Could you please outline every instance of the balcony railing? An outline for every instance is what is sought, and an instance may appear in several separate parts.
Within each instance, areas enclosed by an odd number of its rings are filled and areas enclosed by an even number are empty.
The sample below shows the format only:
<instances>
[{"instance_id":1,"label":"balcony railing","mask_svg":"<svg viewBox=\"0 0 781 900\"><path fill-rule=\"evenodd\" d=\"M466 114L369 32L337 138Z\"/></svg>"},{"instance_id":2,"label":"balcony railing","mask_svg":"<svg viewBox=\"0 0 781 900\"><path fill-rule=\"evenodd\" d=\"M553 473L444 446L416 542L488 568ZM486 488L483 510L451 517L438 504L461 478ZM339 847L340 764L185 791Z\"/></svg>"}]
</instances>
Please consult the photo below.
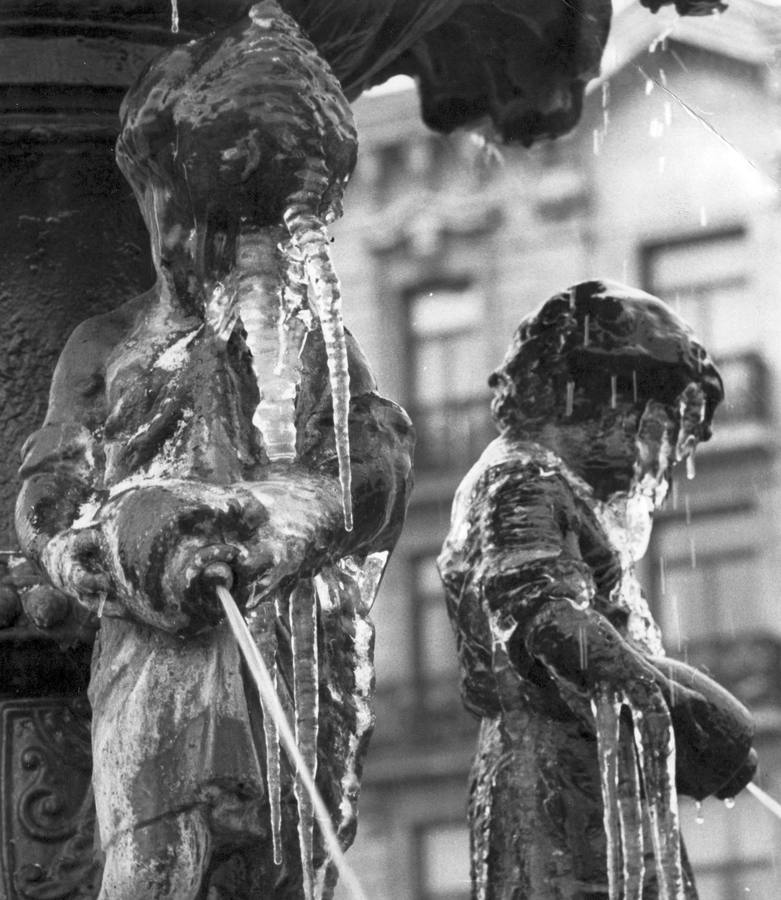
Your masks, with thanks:
<instances>
[{"instance_id":1,"label":"balcony railing","mask_svg":"<svg viewBox=\"0 0 781 900\"><path fill-rule=\"evenodd\" d=\"M497 434L491 418L488 398L482 396L465 400L452 401L436 406L418 406L410 410L417 433L416 468L420 471L445 471L454 470L465 472L476 460L486 446Z\"/></svg>"}]
</instances>

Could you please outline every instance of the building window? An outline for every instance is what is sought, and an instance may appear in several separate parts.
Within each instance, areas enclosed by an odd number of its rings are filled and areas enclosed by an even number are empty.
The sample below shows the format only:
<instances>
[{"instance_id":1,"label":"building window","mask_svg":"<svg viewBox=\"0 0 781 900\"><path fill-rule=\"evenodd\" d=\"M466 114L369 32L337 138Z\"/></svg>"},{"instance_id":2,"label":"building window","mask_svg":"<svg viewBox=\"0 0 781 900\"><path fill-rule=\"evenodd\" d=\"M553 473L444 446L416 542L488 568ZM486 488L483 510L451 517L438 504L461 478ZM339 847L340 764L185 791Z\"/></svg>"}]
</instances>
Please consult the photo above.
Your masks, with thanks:
<instances>
[{"instance_id":1,"label":"building window","mask_svg":"<svg viewBox=\"0 0 781 900\"><path fill-rule=\"evenodd\" d=\"M650 291L665 300L693 329L696 335L714 357L753 349L756 344L757 326L754 316L750 315L750 265L745 230L736 228L694 238L649 245L644 252L645 281Z\"/></svg>"},{"instance_id":2,"label":"building window","mask_svg":"<svg viewBox=\"0 0 781 900\"><path fill-rule=\"evenodd\" d=\"M436 553L432 552L413 559L412 564L413 589L412 594L413 616L416 626L415 648L416 660L417 699L422 711L437 715L455 707L460 711L459 686L459 667L454 633L448 617L444 596L444 590L436 565Z\"/></svg>"},{"instance_id":3,"label":"building window","mask_svg":"<svg viewBox=\"0 0 781 900\"><path fill-rule=\"evenodd\" d=\"M484 305L481 294L468 281L432 284L408 294L408 315L411 363L409 391L413 416L418 432L418 452L416 463L422 468L456 468L462 470L473 462L490 438L489 409L480 331Z\"/></svg>"},{"instance_id":4,"label":"building window","mask_svg":"<svg viewBox=\"0 0 781 900\"><path fill-rule=\"evenodd\" d=\"M743 508L734 505L722 510L688 512L681 510L655 524L649 556L650 594L654 616L661 628L666 649L673 655L696 662L698 642L707 643L720 636L733 638L760 630L766 620L764 601L758 580L759 561L756 548L761 545L755 511L749 506Z\"/></svg>"},{"instance_id":5,"label":"building window","mask_svg":"<svg viewBox=\"0 0 781 900\"><path fill-rule=\"evenodd\" d=\"M759 421L767 419L767 366L755 350L757 343L757 318L752 311L749 249L744 229L735 228L699 237L649 245L643 252L645 281L650 291L668 302L692 328L697 336L717 362L725 386L725 401L717 412L717 423Z\"/></svg>"},{"instance_id":6,"label":"building window","mask_svg":"<svg viewBox=\"0 0 781 900\"><path fill-rule=\"evenodd\" d=\"M470 896L470 879L469 862L470 858L468 829L466 823L464 821L427 824L417 829L416 840L419 862L418 871L419 884L418 895L421 900L467 900Z\"/></svg>"}]
</instances>

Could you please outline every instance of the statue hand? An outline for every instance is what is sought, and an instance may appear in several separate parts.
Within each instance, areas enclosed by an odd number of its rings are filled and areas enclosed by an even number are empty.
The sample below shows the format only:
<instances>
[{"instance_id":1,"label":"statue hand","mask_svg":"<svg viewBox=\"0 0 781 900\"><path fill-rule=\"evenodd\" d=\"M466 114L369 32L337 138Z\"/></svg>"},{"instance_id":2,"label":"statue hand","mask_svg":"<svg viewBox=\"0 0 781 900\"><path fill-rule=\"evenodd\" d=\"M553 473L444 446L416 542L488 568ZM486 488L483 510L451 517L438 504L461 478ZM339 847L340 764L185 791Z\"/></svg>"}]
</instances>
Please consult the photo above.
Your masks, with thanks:
<instances>
[{"instance_id":1,"label":"statue hand","mask_svg":"<svg viewBox=\"0 0 781 900\"><path fill-rule=\"evenodd\" d=\"M61 532L48 541L42 553L41 562L53 584L65 593L77 599L88 608L96 609L112 590L112 581L105 568L103 548L99 529L88 528L77 530L71 529Z\"/></svg>"}]
</instances>

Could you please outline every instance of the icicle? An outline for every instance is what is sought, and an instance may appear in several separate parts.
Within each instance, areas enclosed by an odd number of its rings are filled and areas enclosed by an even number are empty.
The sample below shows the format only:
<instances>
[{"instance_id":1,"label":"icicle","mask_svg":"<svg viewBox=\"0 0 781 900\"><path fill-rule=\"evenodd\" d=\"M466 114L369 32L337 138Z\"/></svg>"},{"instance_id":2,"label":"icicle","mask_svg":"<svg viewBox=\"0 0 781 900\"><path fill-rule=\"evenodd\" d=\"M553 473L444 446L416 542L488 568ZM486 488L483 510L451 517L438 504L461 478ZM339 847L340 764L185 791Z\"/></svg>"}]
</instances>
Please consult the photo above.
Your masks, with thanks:
<instances>
[{"instance_id":1,"label":"icicle","mask_svg":"<svg viewBox=\"0 0 781 900\"><path fill-rule=\"evenodd\" d=\"M299 355L306 333L305 323L296 316L288 317L285 310L283 260L278 248L280 233L276 228L241 233L239 238L236 261L238 310L245 328L247 345L252 357L252 366L260 395L260 400L253 417L253 423L261 433L268 456L272 461L296 459L295 399L301 378Z\"/></svg>"},{"instance_id":2,"label":"icicle","mask_svg":"<svg viewBox=\"0 0 781 900\"><path fill-rule=\"evenodd\" d=\"M317 626L317 608L313 583L301 580L290 597L290 617L293 670L296 742L305 766L314 780L317 763L318 688ZM314 840L314 813L312 799L305 788L301 774L297 773L294 788L299 820L298 825L304 895L306 900L314 900L314 873L313 862Z\"/></svg>"},{"instance_id":3,"label":"icicle","mask_svg":"<svg viewBox=\"0 0 781 900\"><path fill-rule=\"evenodd\" d=\"M655 721L649 726L646 712L630 704L627 699L633 721L638 765L646 802L655 862L659 895L659 900L684 900L677 799L675 787L675 750L672 724L666 707L655 709L650 712ZM660 747L658 735L653 742L649 741L649 731L657 731L662 727L666 745Z\"/></svg>"},{"instance_id":4,"label":"icicle","mask_svg":"<svg viewBox=\"0 0 781 900\"><path fill-rule=\"evenodd\" d=\"M171 0L171 32L175 34L179 33L179 19L178 0Z\"/></svg>"},{"instance_id":5,"label":"icicle","mask_svg":"<svg viewBox=\"0 0 781 900\"><path fill-rule=\"evenodd\" d=\"M579 657L580 667L583 672L587 672L588 660L588 649L585 628L579 626L578 631Z\"/></svg>"},{"instance_id":6,"label":"icicle","mask_svg":"<svg viewBox=\"0 0 781 900\"><path fill-rule=\"evenodd\" d=\"M609 896L609 900L618 900L621 896L621 853L618 786L618 769L620 726L619 705L615 696L600 693L591 701L596 727L601 789L603 802L603 818L607 847L606 855Z\"/></svg>"},{"instance_id":7,"label":"icicle","mask_svg":"<svg viewBox=\"0 0 781 900\"><path fill-rule=\"evenodd\" d=\"M278 865L282 864L281 827L281 780L279 735L276 723L268 703L261 694L267 771L266 777L269 801L274 863ZM276 660L277 646L276 623L276 602L272 599L261 602L255 609L251 629L256 643L268 671L272 683L276 689Z\"/></svg>"},{"instance_id":8,"label":"icicle","mask_svg":"<svg viewBox=\"0 0 781 900\"><path fill-rule=\"evenodd\" d=\"M304 266L309 282L314 307L322 328L326 349L332 396L336 451L338 461L345 529L350 532L353 526L352 515L350 456L348 422L350 397L348 365L343 321L341 311L341 291L330 255L328 233L324 222L316 213L328 186L328 177L322 162L316 159L308 159L309 169L301 175L303 188L290 198L283 217L294 243L302 253Z\"/></svg>"},{"instance_id":9,"label":"icicle","mask_svg":"<svg viewBox=\"0 0 781 900\"><path fill-rule=\"evenodd\" d=\"M619 798L619 816L621 832L624 882L624 891L623 900L641 900L645 870L644 858L642 804L641 799L642 793L638 775L634 744L633 740L619 739L618 790Z\"/></svg>"}]
</instances>

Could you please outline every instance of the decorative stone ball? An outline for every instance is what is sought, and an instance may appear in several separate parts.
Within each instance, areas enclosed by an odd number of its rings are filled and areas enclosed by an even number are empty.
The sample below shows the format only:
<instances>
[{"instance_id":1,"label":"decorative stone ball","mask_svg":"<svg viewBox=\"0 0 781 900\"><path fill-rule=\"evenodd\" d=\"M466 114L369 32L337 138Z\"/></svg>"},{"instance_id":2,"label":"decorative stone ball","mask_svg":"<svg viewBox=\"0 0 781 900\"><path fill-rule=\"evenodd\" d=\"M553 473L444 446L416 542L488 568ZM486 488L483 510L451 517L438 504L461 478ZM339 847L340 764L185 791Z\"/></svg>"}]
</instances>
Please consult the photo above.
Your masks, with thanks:
<instances>
[{"instance_id":1,"label":"decorative stone ball","mask_svg":"<svg viewBox=\"0 0 781 900\"><path fill-rule=\"evenodd\" d=\"M12 584L0 584L0 628L6 628L12 625L21 611L21 606L17 590Z\"/></svg>"},{"instance_id":2,"label":"decorative stone ball","mask_svg":"<svg viewBox=\"0 0 781 900\"><path fill-rule=\"evenodd\" d=\"M70 612L70 602L67 596L50 585L36 585L23 594L22 603L24 611L33 624L40 628L51 628L64 622Z\"/></svg>"}]
</instances>

